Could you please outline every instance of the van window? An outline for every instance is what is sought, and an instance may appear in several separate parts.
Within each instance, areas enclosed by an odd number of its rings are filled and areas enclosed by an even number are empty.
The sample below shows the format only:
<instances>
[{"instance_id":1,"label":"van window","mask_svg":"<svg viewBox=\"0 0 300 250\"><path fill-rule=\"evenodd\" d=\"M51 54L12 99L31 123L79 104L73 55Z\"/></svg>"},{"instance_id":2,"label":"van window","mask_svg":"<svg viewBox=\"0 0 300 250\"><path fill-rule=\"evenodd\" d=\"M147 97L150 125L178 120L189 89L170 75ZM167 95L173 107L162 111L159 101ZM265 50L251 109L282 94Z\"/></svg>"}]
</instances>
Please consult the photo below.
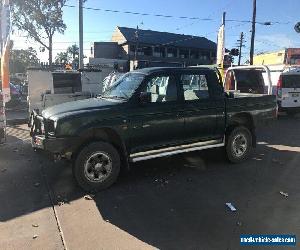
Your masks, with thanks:
<instances>
[{"instance_id":1,"label":"van window","mask_svg":"<svg viewBox=\"0 0 300 250\"><path fill-rule=\"evenodd\" d=\"M285 88L300 88L300 75L282 75L282 87Z\"/></svg>"}]
</instances>

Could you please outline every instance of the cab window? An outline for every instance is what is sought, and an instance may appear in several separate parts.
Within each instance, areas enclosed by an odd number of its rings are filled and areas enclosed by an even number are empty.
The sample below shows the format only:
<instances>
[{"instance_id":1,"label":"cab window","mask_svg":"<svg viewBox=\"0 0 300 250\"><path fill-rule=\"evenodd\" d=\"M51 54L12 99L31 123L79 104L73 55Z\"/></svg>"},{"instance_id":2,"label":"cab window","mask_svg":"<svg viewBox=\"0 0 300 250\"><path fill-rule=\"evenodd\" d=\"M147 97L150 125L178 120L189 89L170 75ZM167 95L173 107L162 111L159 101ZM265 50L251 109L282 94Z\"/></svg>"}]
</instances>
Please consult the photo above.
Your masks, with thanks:
<instances>
[{"instance_id":1,"label":"cab window","mask_svg":"<svg viewBox=\"0 0 300 250\"><path fill-rule=\"evenodd\" d=\"M184 99L185 101L189 101L203 99L208 99L209 97L208 85L206 76L203 74L182 74L180 78L180 83L182 86L184 94Z\"/></svg>"},{"instance_id":2,"label":"cab window","mask_svg":"<svg viewBox=\"0 0 300 250\"><path fill-rule=\"evenodd\" d=\"M171 75L166 75L162 76L157 76L153 77L147 82L146 87L146 91L151 94L151 102L154 103L161 103L166 102L177 101L177 91L176 80L175 76Z\"/></svg>"}]
</instances>

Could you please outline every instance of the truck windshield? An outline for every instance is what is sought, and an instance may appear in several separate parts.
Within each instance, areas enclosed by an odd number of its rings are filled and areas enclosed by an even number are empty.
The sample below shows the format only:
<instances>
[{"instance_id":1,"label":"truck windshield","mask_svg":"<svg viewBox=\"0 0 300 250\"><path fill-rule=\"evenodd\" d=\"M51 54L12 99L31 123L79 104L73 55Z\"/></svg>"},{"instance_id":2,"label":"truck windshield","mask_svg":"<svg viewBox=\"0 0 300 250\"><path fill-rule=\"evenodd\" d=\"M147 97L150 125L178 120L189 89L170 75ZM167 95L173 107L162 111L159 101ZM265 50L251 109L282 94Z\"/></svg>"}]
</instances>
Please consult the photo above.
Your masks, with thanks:
<instances>
[{"instance_id":1,"label":"truck windshield","mask_svg":"<svg viewBox=\"0 0 300 250\"><path fill-rule=\"evenodd\" d=\"M112 98L129 99L144 79L145 75L140 73L128 73L116 81L114 85L112 87L105 91L101 97L108 98Z\"/></svg>"}]
</instances>

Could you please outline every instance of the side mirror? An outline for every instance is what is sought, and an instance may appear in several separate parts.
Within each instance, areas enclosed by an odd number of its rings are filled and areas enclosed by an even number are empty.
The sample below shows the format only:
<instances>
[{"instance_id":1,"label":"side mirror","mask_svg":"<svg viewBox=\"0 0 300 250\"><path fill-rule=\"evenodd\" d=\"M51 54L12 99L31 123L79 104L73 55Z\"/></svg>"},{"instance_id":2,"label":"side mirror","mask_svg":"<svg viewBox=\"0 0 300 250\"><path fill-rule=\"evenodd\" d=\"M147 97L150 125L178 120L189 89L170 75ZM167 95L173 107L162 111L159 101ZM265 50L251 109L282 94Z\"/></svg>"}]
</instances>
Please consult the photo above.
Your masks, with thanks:
<instances>
[{"instance_id":1,"label":"side mirror","mask_svg":"<svg viewBox=\"0 0 300 250\"><path fill-rule=\"evenodd\" d=\"M140 103L143 104L150 103L151 101L151 93L149 92L141 92L140 95Z\"/></svg>"}]
</instances>

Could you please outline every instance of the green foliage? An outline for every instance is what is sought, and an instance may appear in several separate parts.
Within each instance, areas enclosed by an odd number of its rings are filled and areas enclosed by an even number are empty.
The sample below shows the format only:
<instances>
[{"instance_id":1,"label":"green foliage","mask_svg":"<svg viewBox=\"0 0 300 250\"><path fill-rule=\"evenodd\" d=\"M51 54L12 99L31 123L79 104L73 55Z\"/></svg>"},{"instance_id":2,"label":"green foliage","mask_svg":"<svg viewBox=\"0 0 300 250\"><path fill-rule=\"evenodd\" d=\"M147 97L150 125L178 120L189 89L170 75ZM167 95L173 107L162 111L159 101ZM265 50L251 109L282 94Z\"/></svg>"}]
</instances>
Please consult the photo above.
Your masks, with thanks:
<instances>
[{"instance_id":1,"label":"green foliage","mask_svg":"<svg viewBox=\"0 0 300 250\"><path fill-rule=\"evenodd\" d=\"M57 32L63 34L66 28L66 26L63 20L63 13L62 8L67 0L14 0L12 6L12 22L14 27L21 31L25 31L28 35L28 37L33 39L49 50L49 64L53 63L52 62L52 43L53 35Z\"/></svg>"},{"instance_id":2,"label":"green foliage","mask_svg":"<svg viewBox=\"0 0 300 250\"><path fill-rule=\"evenodd\" d=\"M35 66L39 65L39 61L40 62L37 56L37 52L31 47L27 48L29 49L12 50L10 56L10 69L11 73L25 73L27 68L31 66Z\"/></svg>"},{"instance_id":3,"label":"green foliage","mask_svg":"<svg viewBox=\"0 0 300 250\"><path fill-rule=\"evenodd\" d=\"M73 45L68 47L66 51L67 52L62 52L58 53L55 59L55 63L61 64L61 63L65 64L67 63L74 64L78 65L79 59L79 47L75 44Z\"/></svg>"},{"instance_id":4,"label":"green foliage","mask_svg":"<svg viewBox=\"0 0 300 250\"><path fill-rule=\"evenodd\" d=\"M70 63L70 60L71 58L67 52L61 52L57 54L55 58L55 63L58 64L63 64Z\"/></svg>"}]
</instances>

